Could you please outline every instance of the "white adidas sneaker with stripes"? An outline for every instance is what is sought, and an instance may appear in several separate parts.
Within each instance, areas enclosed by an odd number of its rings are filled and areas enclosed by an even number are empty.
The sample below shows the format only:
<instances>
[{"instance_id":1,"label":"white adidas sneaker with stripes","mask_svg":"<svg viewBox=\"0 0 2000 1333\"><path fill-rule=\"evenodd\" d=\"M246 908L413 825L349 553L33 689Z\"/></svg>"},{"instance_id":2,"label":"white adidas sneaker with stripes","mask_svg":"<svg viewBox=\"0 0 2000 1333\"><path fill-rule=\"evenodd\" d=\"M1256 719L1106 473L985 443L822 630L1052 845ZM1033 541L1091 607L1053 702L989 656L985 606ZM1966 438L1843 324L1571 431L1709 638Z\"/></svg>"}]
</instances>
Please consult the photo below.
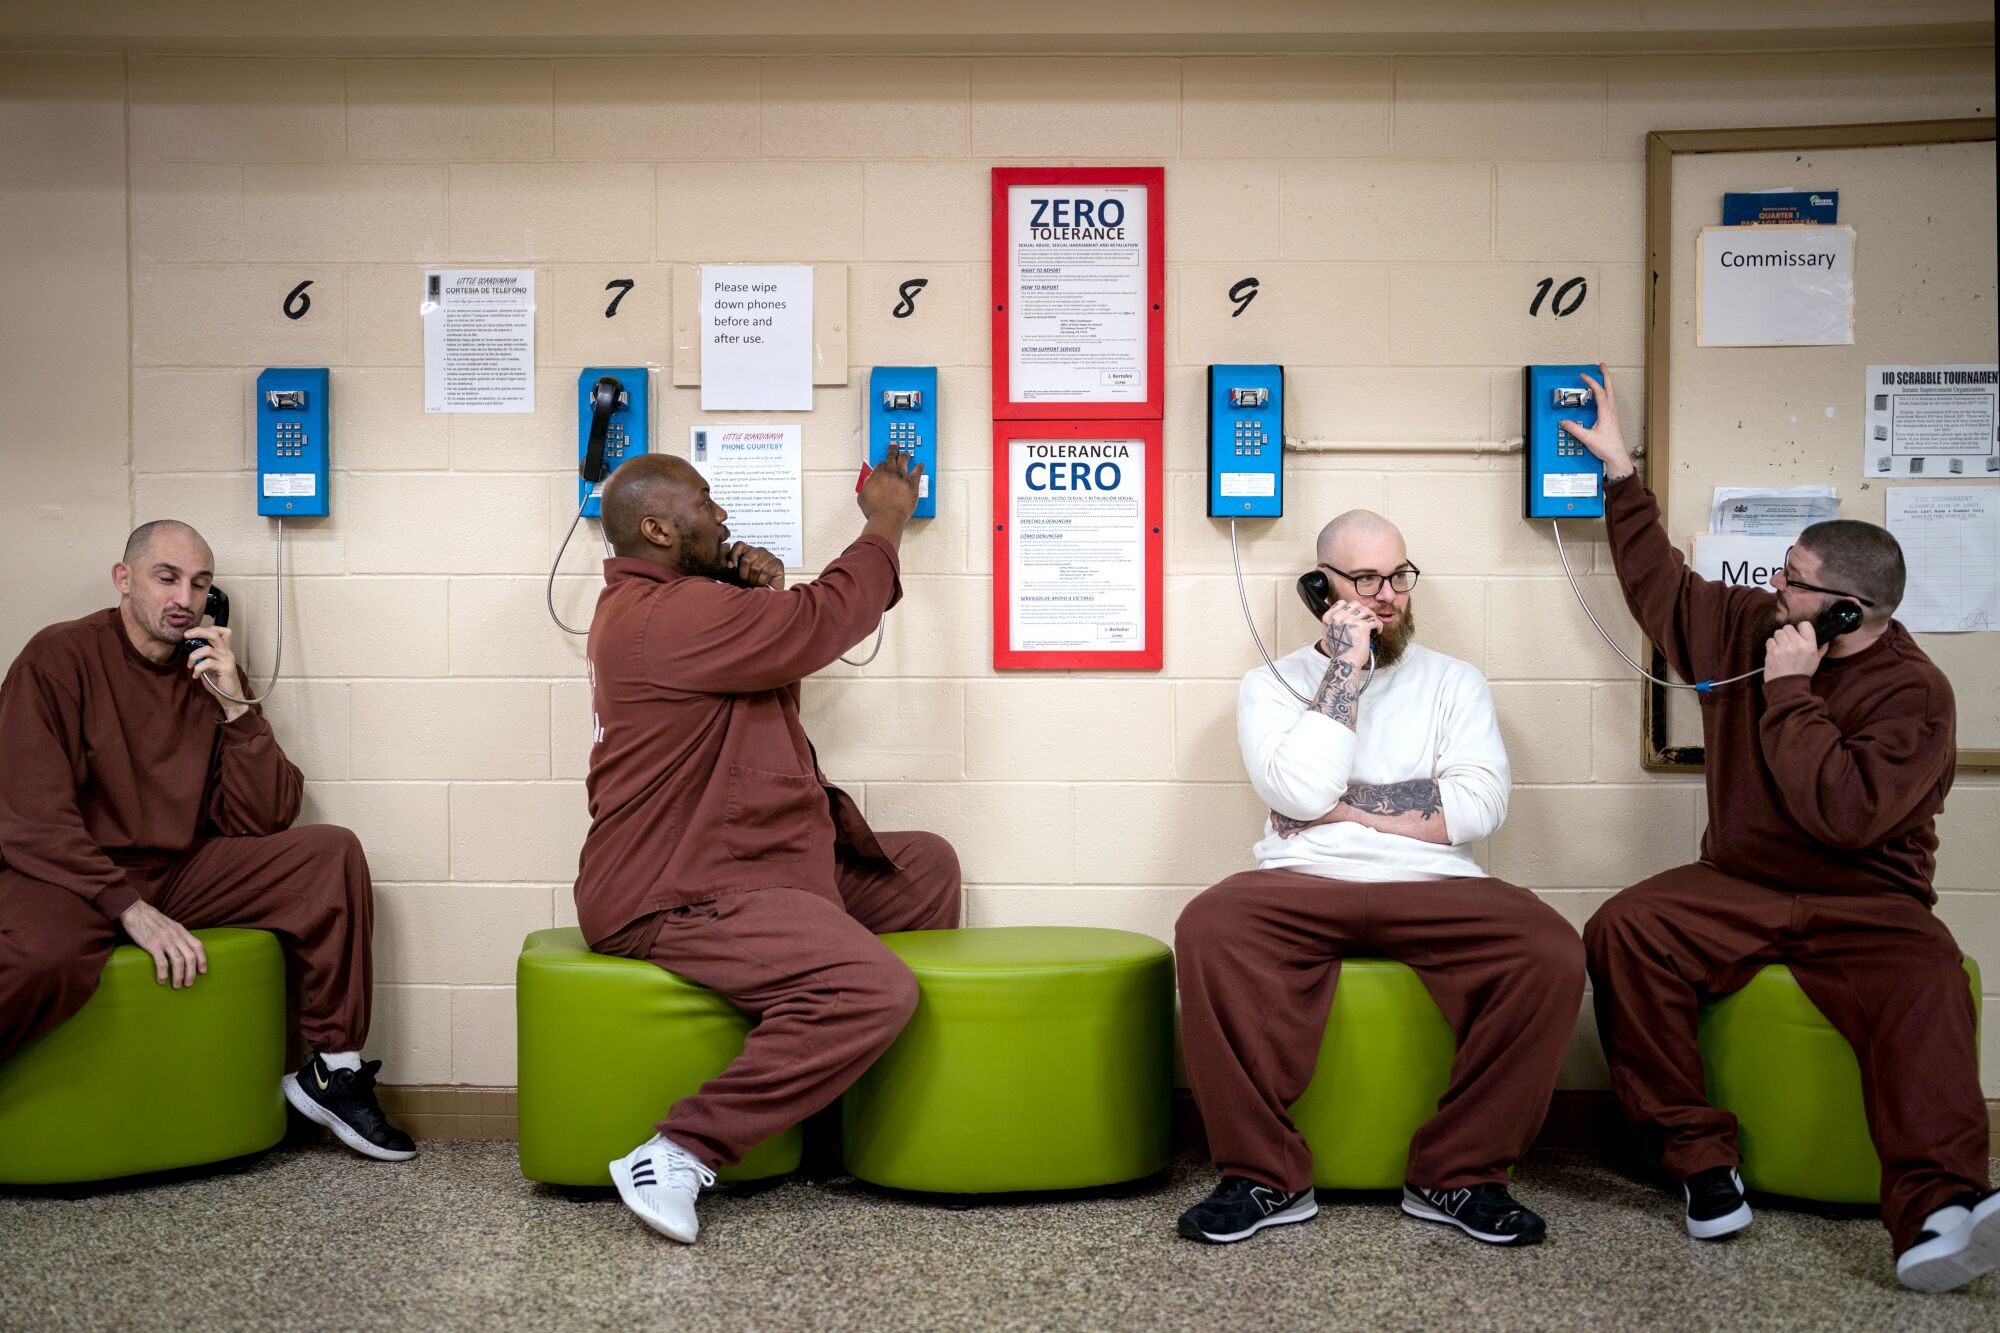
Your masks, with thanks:
<instances>
[{"instance_id":1,"label":"white adidas sneaker with stripes","mask_svg":"<svg viewBox=\"0 0 2000 1333\"><path fill-rule=\"evenodd\" d=\"M625 1156L610 1163L609 1169L622 1201L652 1229L681 1243L693 1243L700 1232L695 1203L701 1188L716 1184L716 1174L678 1145L656 1134Z\"/></svg>"}]
</instances>

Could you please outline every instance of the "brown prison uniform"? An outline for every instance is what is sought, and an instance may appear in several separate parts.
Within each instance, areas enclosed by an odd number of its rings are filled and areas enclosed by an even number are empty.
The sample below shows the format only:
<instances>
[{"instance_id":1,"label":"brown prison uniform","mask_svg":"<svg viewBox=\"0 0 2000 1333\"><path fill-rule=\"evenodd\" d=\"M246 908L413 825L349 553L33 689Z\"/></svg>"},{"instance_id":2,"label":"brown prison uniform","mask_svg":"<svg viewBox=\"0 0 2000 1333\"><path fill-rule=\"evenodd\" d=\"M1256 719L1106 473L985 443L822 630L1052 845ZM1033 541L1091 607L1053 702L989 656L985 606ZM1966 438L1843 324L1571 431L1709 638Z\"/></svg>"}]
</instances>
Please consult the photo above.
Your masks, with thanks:
<instances>
[{"instance_id":1,"label":"brown prison uniform","mask_svg":"<svg viewBox=\"0 0 2000 1333\"><path fill-rule=\"evenodd\" d=\"M873 936L893 930L955 928L959 917L959 867L948 842L928 833L874 834L851 798L825 781L799 718L800 681L861 640L900 596L897 555L889 542L864 534L809 584L783 591L751 589L629 558L610 558L589 639L595 735L587 781L592 819L575 888L580 928L597 952L644 958L719 992L760 1020L736 1062L670 1111L658 1130L712 1166L735 1163L750 1147L829 1104L890 1045L914 1009L917 990L907 967ZM882 725L905 725L892 711Z\"/></svg>"},{"instance_id":2,"label":"brown prison uniform","mask_svg":"<svg viewBox=\"0 0 2000 1333\"><path fill-rule=\"evenodd\" d=\"M133 648L115 608L42 630L21 650L0 692L0 983L0 1060L76 1012L92 994L111 949L122 940L116 917L141 899L189 929L232 926L272 930L301 958L304 975L302 1038L321 1053L359 1050L368 1034L372 898L366 861L353 834L333 826L289 827L301 808L302 776L284 756L267 721L253 708L225 724L221 706L178 657L155 665Z\"/></svg>"},{"instance_id":3,"label":"brown prison uniform","mask_svg":"<svg viewBox=\"0 0 2000 1333\"><path fill-rule=\"evenodd\" d=\"M1699 861L1627 888L1598 911L1585 930L1597 1014L1617 1096L1629 1120L1665 1131L1665 1165L1679 1179L1709 1167L1740 1165L1734 1116L1707 1103L1697 1032L1697 1001L1741 988L1765 963L1782 962L1858 1055L1869 1127L1883 1165L1882 1217L1899 1252L1913 1242L1925 1215L1969 1190L1986 1188L1987 1116L1976 1073L1975 1011L1953 937L1931 912L1936 820L1954 775L1955 717L1950 686L1901 625L1893 622L1877 641L1851 657L1823 659L1814 674L1765 683L1759 675L1701 696L1709 818ZM1632 612L1676 672L1690 682L1753 670L1776 599L1769 591L1716 584L1692 573L1660 527L1657 503L1635 475L1606 485L1607 524L1613 556Z\"/></svg>"},{"instance_id":4,"label":"brown prison uniform","mask_svg":"<svg viewBox=\"0 0 2000 1333\"><path fill-rule=\"evenodd\" d=\"M1205 891L1182 912L1175 931L1185 1058L1217 1170L1292 1193L1312 1186L1313 1156L1287 1112L1312 1079L1344 955L1363 953L1391 957L1416 971L1458 1037L1448 1088L1411 1143L1405 1179L1428 1189L1453 1189L1506 1180L1508 1167L1527 1151L1546 1117L1557 1073L1574 1031L1585 975L1580 944L1570 925L1528 890L1491 878L1461 877L1402 882L1343 881L1285 868L1238 873Z\"/></svg>"}]
</instances>

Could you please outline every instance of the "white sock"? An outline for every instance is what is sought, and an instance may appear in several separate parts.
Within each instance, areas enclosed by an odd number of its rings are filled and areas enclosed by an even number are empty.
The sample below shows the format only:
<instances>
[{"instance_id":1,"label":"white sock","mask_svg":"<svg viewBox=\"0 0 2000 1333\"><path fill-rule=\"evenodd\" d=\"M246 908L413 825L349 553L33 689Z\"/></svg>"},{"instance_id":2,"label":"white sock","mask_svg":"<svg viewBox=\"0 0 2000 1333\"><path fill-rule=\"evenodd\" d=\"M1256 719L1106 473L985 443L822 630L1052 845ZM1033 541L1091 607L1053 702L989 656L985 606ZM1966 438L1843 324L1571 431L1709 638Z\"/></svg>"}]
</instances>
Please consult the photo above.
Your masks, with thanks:
<instances>
[{"instance_id":1,"label":"white sock","mask_svg":"<svg viewBox=\"0 0 2000 1333\"><path fill-rule=\"evenodd\" d=\"M1920 1231L1927 1231L1941 1237L1965 1224L1971 1216L1970 1210L1962 1205L1947 1205L1928 1215L1920 1227Z\"/></svg>"},{"instance_id":2,"label":"white sock","mask_svg":"<svg viewBox=\"0 0 2000 1333\"><path fill-rule=\"evenodd\" d=\"M319 1053L319 1059L330 1070L344 1069L359 1072L362 1062L360 1053L355 1051L333 1053Z\"/></svg>"}]
</instances>

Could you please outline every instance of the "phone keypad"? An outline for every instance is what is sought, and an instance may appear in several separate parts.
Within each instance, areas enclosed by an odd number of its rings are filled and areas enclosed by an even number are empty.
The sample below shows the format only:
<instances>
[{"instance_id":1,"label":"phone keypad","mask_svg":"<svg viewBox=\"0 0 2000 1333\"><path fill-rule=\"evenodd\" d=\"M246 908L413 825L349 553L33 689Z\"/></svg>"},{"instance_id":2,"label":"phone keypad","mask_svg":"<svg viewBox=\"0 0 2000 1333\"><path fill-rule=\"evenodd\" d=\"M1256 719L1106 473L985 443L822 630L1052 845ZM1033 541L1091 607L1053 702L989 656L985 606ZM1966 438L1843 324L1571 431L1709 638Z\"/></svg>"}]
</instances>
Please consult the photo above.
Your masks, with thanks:
<instances>
[{"instance_id":1,"label":"phone keypad","mask_svg":"<svg viewBox=\"0 0 2000 1333\"><path fill-rule=\"evenodd\" d=\"M889 426L889 446L902 454L911 455L922 443L921 433L916 422L900 422L890 421Z\"/></svg>"},{"instance_id":2,"label":"phone keypad","mask_svg":"<svg viewBox=\"0 0 2000 1333\"><path fill-rule=\"evenodd\" d=\"M1269 436L1263 423L1257 420L1239 419L1234 423L1234 437L1235 455L1241 457L1263 457L1270 444Z\"/></svg>"},{"instance_id":3,"label":"phone keypad","mask_svg":"<svg viewBox=\"0 0 2000 1333\"><path fill-rule=\"evenodd\" d=\"M281 458L302 457L310 442L310 438L304 427L304 423L280 421L275 424L274 446L276 455Z\"/></svg>"},{"instance_id":4,"label":"phone keypad","mask_svg":"<svg viewBox=\"0 0 2000 1333\"><path fill-rule=\"evenodd\" d=\"M1556 452L1559 457L1583 457L1589 453L1584 446L1567 432L1559 429L1556 433Z\"/></svg>"}]
</instances>

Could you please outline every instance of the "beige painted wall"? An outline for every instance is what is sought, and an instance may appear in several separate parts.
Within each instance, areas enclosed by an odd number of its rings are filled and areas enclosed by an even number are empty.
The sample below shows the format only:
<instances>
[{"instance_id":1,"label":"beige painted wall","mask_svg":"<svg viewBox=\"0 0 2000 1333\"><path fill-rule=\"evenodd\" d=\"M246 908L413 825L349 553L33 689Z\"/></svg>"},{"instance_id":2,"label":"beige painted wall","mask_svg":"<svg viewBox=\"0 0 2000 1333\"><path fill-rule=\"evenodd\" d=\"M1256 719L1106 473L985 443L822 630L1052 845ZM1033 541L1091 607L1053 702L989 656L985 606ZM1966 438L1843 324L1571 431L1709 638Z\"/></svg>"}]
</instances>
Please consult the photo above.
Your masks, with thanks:
<instances>
[{"instance_id":1,"label":"beige painted wall","mask_svg":"<svg viewBox=\"0 0 2000 1333\"><path fill-rule=\"evenodd\" d=\"M310 781L308 818L348 823L363 836L378 878L379 1021L371 1049L397 1083L512 1083L512 964L523 932L572 919L568 886L582 832L587 705L578 650L542 612L541 582L572 506L572 384L581 366L667 359L671 263L758 258L850 265L850 386L819 389L805 423L808 564L826 562L859 526L851 499L866 365L938 363L945 423L940 516L905 543L907 597L873 666L830 670L806 692L824 763L884 827L934 827L960 846L973 924L1064 922L1127 926L1165 936L1187 898L1246 862L1259 819L1233 744L1234 681L1257 660L1240 621L1224 528L1203 516L1200 384L1207 361L1277 359L1291 367L1292 432L1342 448L1292 461L1288 518L1245 534L1252 603L1265 634L1293 647L1310 629L1288 586L1319 524L1341 507L1381 507L1409 533L1426 640L1481 667L1493 681L1518 778L1510 822L1480 852L1491 871L1533 887L1578 925L1614 889L1695 854L1700 785L1637 767L1637 693L1571 602L1545 531L1518 519L1518 458L1480 450L1518 432L1520 364L1604 358L1623 374L1635 431L1642 411L1643 132L1652 129L1992 114L1992 50L1721 57L900 58L285 59L130 57L132 518L178 515L209 534L259 660L269 660L272 534L251 503L248 387L264 364L334 367L335 514L292 535L284 684L269 711ZM1165 162L1169 224L1167 670L1156 675L997 675L989 669L987 168L1021 161ZM539 410L533 417L427 417L421 412L420 265L530 260L540 267ZM1968 779L1945 815L1944 914L1975 954L2000 961L2000 785ZM1526 316L1535 282L1582 274L1591 296L1569 319ZM698 396L655 375L657 439L681 448ZM1586 545L1588 593L1624 627L1602 548ZM1604 1073L1585 1019L1565 1083L1600 1087ZM572 547L562 598L587 617L592 561ZM1987 1091L2000 1094L2000 1000L1987 999ZM928 276L916 319L889 319L897 283ZM278 315L284 293L310 276L315 305L297 324ZM1223 292L1254 273L1265 293L1234 321ZM637 280L614 323L600 317L605 281ZM43 544L12 523L0 541L19 563ZM52 291L33 309L52 327L74 316ZM40 618L99 604L84 590Z\"/></svg>"}]
</instances>

